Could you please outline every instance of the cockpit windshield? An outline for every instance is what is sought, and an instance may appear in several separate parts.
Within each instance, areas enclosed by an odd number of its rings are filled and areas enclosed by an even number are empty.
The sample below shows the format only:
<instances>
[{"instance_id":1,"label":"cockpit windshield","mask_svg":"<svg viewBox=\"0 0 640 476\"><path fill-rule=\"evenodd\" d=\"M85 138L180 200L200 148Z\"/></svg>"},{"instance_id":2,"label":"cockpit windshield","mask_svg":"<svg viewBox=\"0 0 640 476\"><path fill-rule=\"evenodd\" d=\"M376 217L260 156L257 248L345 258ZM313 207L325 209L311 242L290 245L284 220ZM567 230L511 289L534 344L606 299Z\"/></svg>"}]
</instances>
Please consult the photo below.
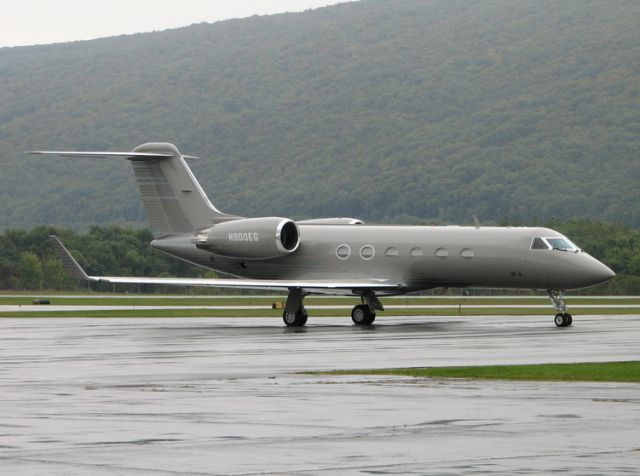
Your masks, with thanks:
<instances>
[{"instance_id":1,"label":"cockpit windshield","mask_svg":"<svg viewBox=\"0 0 640 476\"><path fill-rule=\"evenodd\" d=\"M567 251L578 251L578 248L566 238L546 238L547 244L548 242L552 249Z\"/></svg>"},{"instance_id":2,"label":"cockpit windshield","mask_svg":"<svg viewBox=\"0 0 640 476\"><path fill-rule=\"evenodd\" d=\"M579 248L569 240L563 237L558 237L548 238L536 237L532 239L531 246L531 250L554 250L569 251L578 252Z\"/></svg>"}]
</instances>

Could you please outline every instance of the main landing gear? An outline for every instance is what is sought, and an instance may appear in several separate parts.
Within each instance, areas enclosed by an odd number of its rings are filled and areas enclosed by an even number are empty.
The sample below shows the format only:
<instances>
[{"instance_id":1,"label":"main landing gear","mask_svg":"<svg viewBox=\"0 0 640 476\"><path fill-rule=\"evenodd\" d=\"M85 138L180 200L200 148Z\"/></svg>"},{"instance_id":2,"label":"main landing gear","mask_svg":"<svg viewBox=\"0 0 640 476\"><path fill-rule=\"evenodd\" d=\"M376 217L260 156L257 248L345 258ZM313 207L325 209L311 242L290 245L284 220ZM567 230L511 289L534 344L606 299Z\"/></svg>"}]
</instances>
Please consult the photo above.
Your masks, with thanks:
<instances>
[{"instance_id":1,"label":"main landing gear","mask_svg":"<svg viewBox=\"0 0 640 476\"><path fill-rule=\"evenodd\" d=\"M567 311L567 307L563 295L562 291L555 291L549 290L548 293L551 300L557 313L554 318L554 322L557 327L567 327L572 325L572 316Z\"/></svg>"},{"instance_id":2,"label":"main landing gear","mask_svg":"<svg viewBox=\"0 0 640 476\"><path fill-rule=\"evenodd\" d=\"M303 309L292 312L283 312L283 320L286 325L292 327L298 327L303 326L306 324L308 317L308 313Z\"/></svg>"},{"instance_id":3,"label":"main landing gear","mask_svg":"<svg viewBox=\"0 0 640 476\"><path fill-rule=\"evenodd\" d=\"M301 288L290 288L283 315L283 320L286 326L291 327L300 327L305 325L308 318L308 314L303 304L304 294Z\"/></svg>"},{"instance_id":4,"label":"main landing gear","mask_svg":"<svg viewBox=\"0 0 640 476\"><path fill-rule=\"evenodd\" d=\"M354 307L351 312L351 317L354 324L363 326L370 325L374 322L376 315L375 311L370 309L367 304L361 304Z\"/></svg>"},{"instance_id":5,"label":"main landing gear","mask_svg":"<svg viewBox=\"0 0 640 476\"><path fill-rule=\"evenodd\" d=\"M572 318L571 314L567 313L559 313L555 315L554 322L555 323L557 327L564 327L571 326L572 324Z\"/></svg>"},{"instance_id":6,"label":"main landing gear","mask_svg":"<svg viewBox=\"0 0 640 476\"><path fill-rule=\"evenodd\" d=\"M361 304L355 306L352 310L351 315L353 323L360 326L367 326L372 324L376 317L376 310L384 310L382 303L379 300L372 291L366 291L361 294Z\"/></svg>"},{"instance_id":7,"label":"main landing gear","mask_svg":"<svg viewBox=\"0 0 640 476\"><path fill-rule=\"evenodd\" d=\"M306 294L301 288L290 288L283 314L283 322L288 327L300 327L305 325L309 315L304 307L303 301ZM353 323L359 326L367 326L372 324L376 317L376 310L384 310L383 306L373 291L364 291L361 295L361 304L355 306L351 313Z\"/></svg>"}]
</instances>

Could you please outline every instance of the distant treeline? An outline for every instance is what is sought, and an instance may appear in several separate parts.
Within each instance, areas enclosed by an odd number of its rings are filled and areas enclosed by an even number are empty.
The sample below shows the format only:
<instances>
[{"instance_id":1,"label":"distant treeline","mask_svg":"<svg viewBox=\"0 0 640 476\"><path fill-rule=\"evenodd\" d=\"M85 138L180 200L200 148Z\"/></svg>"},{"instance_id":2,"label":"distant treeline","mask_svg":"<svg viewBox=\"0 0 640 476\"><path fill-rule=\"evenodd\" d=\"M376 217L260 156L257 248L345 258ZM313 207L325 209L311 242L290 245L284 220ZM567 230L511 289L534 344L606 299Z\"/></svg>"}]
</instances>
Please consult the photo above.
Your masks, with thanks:
<instances>
[{"instance_id":1,"label":"distant treeline","mask_svg":"<svg viewBox=\"0 0 640 476\"><path fill-rule=\"evenodd\" d=\"M127 275L148 276L215 277L215 273L169 257L151 248L152 233L147 229L96 226L84 233L80 233L67 229L40 226L30 230L12 229L0 235L0 290L23 291L58 290L80 290L89 288L87 284L72 280L66 273L51 244L49 235L54 234L58 235L81 265L92 275ZM582 292L594 294L640 294L640 231L626 226L579 220L567 222L551 222L544 224L564 233L585 250L608 265L617 273L617 277L609 283ZM175 287L145 285L141 286L115 286L104 283L91 283L91 289L98 291L161 293L192 292L193 290ZM218 289L200 289L196 292L221 293Z\"/></svg>"},{"instance_id":2,"label":"distant treeline","mask_svg":"<svg viewBox=\"0 0 640 476\"><path fill-rule=\"evenodd\" d=\"M83 290L90 289L98 291L165 292L167 288L162 286L115 286L105 283L85 283L74 280L69 277L51 243L49 236L53 234L58 235L82 267L92 274L103 275L214 277L213 273L170 257L155 250L149 245L153 238L151 232L146 229L136 229L111 226L95 226L85 233L79 233L68 229L40 226L31 230L15 229L7 230L0 238L0 290ZM182 288L168 288L170 293L190 291Z\"/></svg>"}]
</instances>

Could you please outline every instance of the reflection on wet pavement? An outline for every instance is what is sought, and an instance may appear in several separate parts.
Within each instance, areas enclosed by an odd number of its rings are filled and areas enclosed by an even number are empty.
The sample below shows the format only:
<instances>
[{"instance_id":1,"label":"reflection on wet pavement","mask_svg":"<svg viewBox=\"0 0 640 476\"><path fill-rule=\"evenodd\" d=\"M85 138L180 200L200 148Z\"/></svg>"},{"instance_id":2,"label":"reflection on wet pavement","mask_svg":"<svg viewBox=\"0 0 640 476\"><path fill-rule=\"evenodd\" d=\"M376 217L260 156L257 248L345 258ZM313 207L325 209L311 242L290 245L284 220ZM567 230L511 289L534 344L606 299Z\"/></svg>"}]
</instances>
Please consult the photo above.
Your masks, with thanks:
<instances>
[{"instance_id":1,"label":"reflection on wet pavement","mask_svg":"<svg viewBox=\"0 0 640 476\"><path fill-rule=\"evenodd\" d=\"M304 329L287 329L276 319L0 319L0 466L2 474L457 474L499 473L636 474L640 465L640 384L496 382L363 376L322 376L291 373L296 371L322 369L639 359L640 315L578 317L573 328L557 329L548 317L449 317L383 318L372 328L356 328L341 318L316 318Z\"/></svg>"}]
</instances>

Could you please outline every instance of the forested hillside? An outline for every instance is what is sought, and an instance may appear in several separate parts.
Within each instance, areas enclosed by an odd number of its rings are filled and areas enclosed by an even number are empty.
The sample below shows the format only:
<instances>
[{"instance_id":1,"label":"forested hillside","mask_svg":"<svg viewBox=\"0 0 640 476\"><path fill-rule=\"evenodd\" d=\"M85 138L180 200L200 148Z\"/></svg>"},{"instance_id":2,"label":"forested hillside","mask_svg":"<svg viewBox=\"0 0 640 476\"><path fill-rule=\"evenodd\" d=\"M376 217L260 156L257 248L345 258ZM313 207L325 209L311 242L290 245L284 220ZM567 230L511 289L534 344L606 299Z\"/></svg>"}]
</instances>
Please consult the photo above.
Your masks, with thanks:
<instances>
[{"instance_id":1,"label":"forested hillside","mask_svg":"<svg viewBox=\"0 0 640 476\"><path fill-rule=\"evenodd\" d=\"M0 228L58 224L77 228L106 223L145 224L129 164L121 160L66 159L23 155L29 149L127 150L147 141L172 141L185 153L203 157L192 167L215 204L225 211L242 215L278 215L291 217L356 216L372 222L469 222L473 213L483 221L588 218L640 227L640 2L633 0L603 1L509 0L460 1L442 0L366 0L305 12L197 25L169 31L57 45L0 49Z\"/></svg>"}]
</instances>

